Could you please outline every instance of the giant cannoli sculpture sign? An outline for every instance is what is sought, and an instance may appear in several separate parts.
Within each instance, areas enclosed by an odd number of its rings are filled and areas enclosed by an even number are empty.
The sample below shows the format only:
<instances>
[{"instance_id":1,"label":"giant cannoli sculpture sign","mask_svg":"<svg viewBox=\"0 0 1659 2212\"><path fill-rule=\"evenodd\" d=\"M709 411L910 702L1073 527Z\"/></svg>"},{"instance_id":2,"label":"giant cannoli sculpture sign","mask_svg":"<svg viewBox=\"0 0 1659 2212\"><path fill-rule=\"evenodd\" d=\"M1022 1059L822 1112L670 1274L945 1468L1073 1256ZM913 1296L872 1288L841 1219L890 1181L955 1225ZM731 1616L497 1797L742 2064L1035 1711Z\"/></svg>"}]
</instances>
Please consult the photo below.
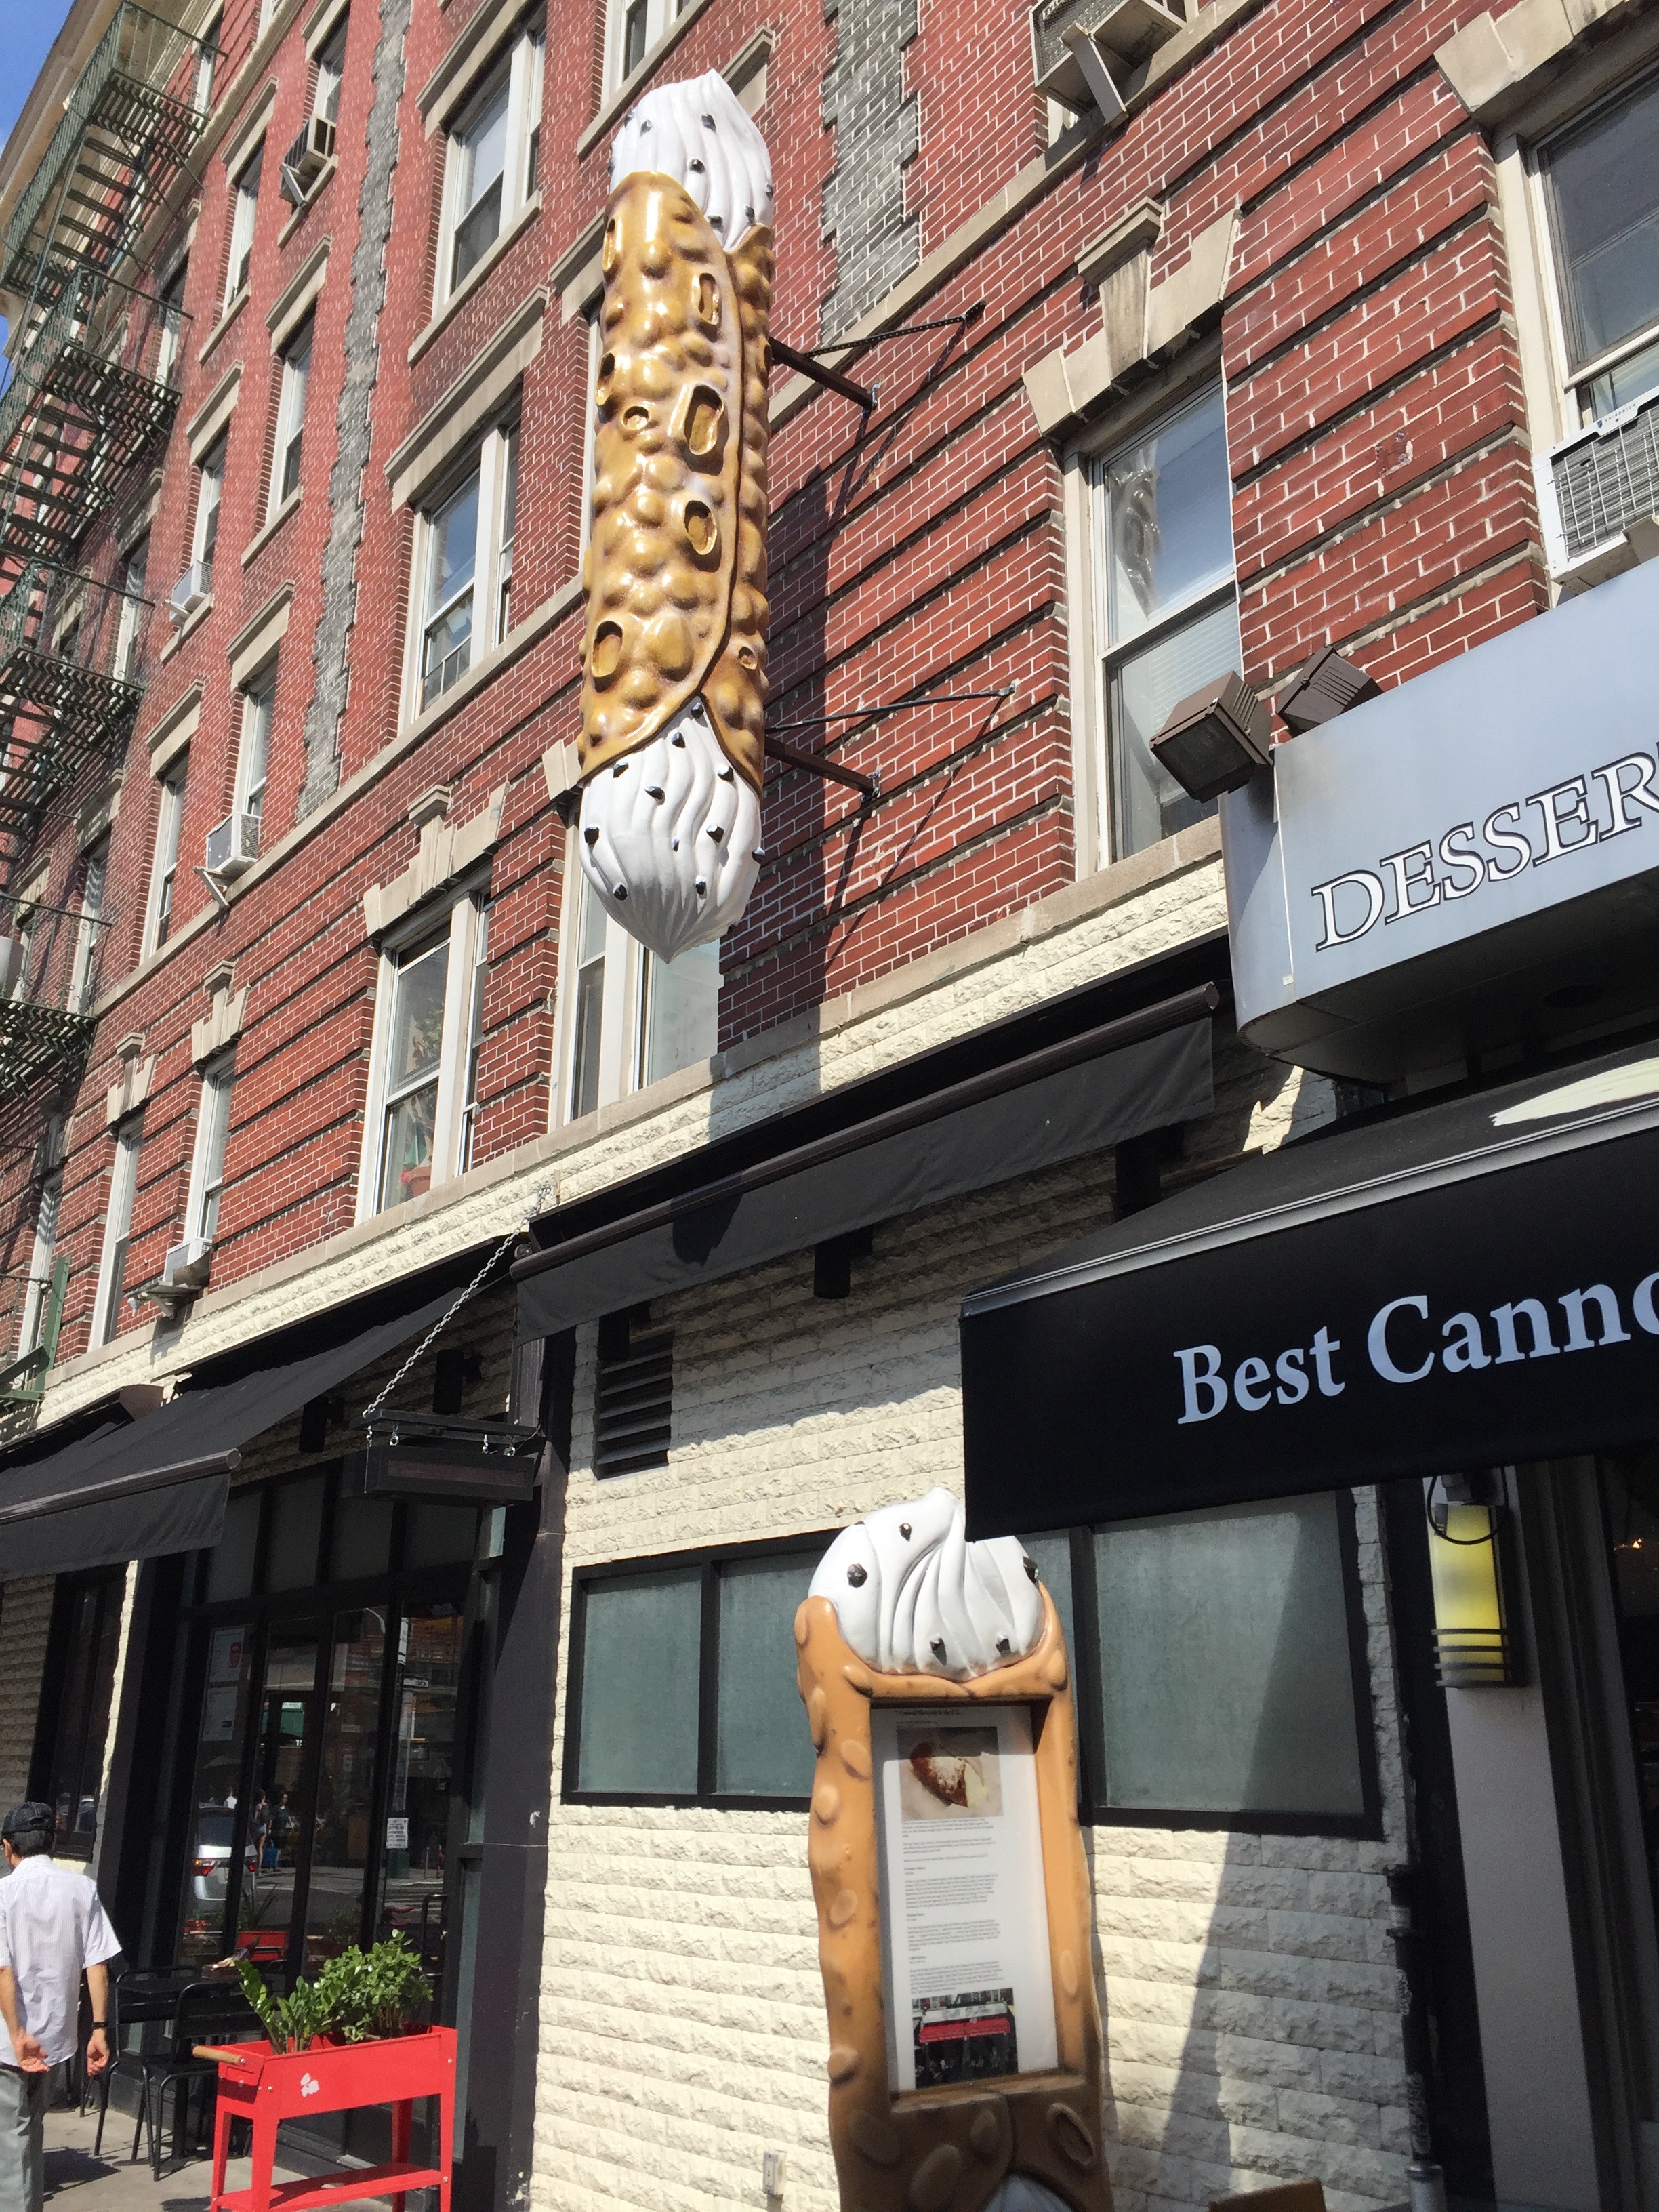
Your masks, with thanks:
<instances>
[{"instance_id":1,"label":"giant cannoli sculpture sign","mask_svg":"<svg viewBox=\"0 0 1659 2212\"><path fill-rule=\"evenodd\" d=\"M593 893L631 934L664 959L720 934L744 911L759 866L766 669L767 388L773 199L769 159L758 131L721 76L713 74L649 92L622 125L615 142L602 253L605 284L597 381L580 743L580 859Z\"/></svg>"},{"instance_id":2,"label":"giant cannoli sculpture sign","mask_svg":"<svg viewBox=\"0 0 1659 2212\"><path fill-rule=\"evenodd\" d=\"M1078 1819L1076 1731L1066 1642L1054 1605L1016 1538L967 1543L960 1502L939 1488L921 1500L884 1509L842 1533L824 1555L795 1620L799 1680L816 1754L808 1846L829 2025L830 2128L844 2212L1110 2212L1111 2191L1103 2154L1102 2036L1091 1968L1090 1886Z\"/></svg>"}]
</instances>

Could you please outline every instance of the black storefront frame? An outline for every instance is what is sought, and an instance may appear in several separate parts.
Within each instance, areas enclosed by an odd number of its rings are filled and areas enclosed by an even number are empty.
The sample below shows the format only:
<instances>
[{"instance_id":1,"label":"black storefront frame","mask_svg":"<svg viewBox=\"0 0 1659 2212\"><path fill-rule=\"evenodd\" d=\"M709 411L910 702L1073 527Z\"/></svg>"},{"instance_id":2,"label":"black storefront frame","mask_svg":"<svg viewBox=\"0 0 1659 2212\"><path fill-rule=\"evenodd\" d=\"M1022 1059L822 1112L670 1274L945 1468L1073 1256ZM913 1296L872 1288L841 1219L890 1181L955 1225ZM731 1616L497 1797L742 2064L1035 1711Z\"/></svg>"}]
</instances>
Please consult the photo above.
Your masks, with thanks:
<instances>
[{"instance_id":1,"label":"black storefront frame","mask_svg":"<svg viewBox=\"0 0 1659 2212\"><path fill-rule=\"evenodd\" d=\"M578 1805L791 1812L804 1812L810 1807L811 1793L743 1794L717 1791L713 1785L716 1770L719 1683L719 1570L725 1563L813 1553L818 1560L842 1531L832 1528L741 1544L707 1547L586 1565L572 1574L570 1641L566 1678L564 1754L561 1781L562 1802ZM697 1721L697 1788L690 1792L614 1791L584 1790L579 1786L587 1593L594 1586L647 1574L696 1571L700 1576L699 1690Z\"/></svg>"},{"instance_id":2,"label":"black storefront frame","mask_svg":"<svg viewBox=\"0 0 1659 2212\"><path fill-rule=\"evenodd\" d=\"M197 1770L210 1644L216 1628L246 1624L252 1636L247 1711L230 1847L222 1956L234 1952L240 1929L240 1897L261 1729L258 1715L270 1628L285 1621L315 1621L319 1639L311 1689L297 1692L315 1711L317 1724L306 1752L297 1816L308 1835L313 1830L321 1765L330 1662L339 1618L378 1605L386 1607L385 1644L377 1708L378 1745L357 1940L372 1942L385 1857L386 1805L392 1783L398 1632L410 1607L423 1602L453 1602L463 1624L463 1660L457 1686L455 1770L451 1786L452 1814L458 1784L476 1790L479 1778L472 1756L478 1692L471 1598L477 1559L405 1569L409 1508L400 1505L393 1514L390 1567L380 1575L264 1591L276 1495L297 1484L324 1477L317 1553L319 1562L331 1559L343 1460L293 1470L258 1484L260 1516L249 1595L210 1601L198 1597L211 1553L198 1553L185 1569L179 1612L184 1648L183 1689L161 1873L149 1949L158 1961L175 1960L183 1931L196 1813ZM440 2016L453 2004L456 1982L449 1942L457 1926L461 1875L453 1849L447 1849L443 1889L444 1976L435 1996ZM289 1927L302 1931L299 1955L290 1947L283 1970L267 1978L287 1987L302 1967L312 1855L308 1848L296 1875Z\"/></svg>"},{"instance_id":3,"label":"black storefront frame","mask_svg":"<svg viewBox=\"0 0 1659 2212\"><path fill-rule=\"evenodd\" d=\"M1105 1522L1064 1529L1070 1548L1074 1680L1079 1710L1079 1817L1089 1826L1382 1840L1385 1834L1363 1584L1359 1574L1356 1505L1352 1490L1332 1486L1335 1508L1362 1808L1357 1814L1276 1813L1265 1810L1188 1810L1117 1807L1103 1799L1104 1721L1093 1538L1097 1531L1127 1524Z\"/></svg>"}]
</instances>

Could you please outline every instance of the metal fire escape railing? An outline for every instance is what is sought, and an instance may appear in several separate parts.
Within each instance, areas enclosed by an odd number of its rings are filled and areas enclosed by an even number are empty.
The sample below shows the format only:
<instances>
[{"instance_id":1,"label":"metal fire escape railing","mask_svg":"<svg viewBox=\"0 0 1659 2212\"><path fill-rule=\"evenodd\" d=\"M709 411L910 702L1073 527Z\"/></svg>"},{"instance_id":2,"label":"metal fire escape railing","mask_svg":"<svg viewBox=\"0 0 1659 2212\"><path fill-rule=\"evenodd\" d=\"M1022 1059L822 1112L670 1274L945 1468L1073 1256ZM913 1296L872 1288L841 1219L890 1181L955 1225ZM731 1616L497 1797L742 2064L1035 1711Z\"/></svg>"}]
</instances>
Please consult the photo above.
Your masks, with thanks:
<instances>
[{"instance_id":1,"label":"metal fire escape railing","mask_svg":"<svg viewBox=\"0 0 1659 2212\"><path fill-rule=\"evenodd\" d=\"M150 213L166 199L206 119L196 104L202 64L217 50L128 0L120 8L74 88L45 158L15 210L0 250L0 288L43 307L80 264L112 272L135 243Z\"/></svg>"},{"instance_id":2,"label":"metal fire escape railing","mask_svg":"<svg viewBox=\"0 0 1659 2212\"><path fill-rule=\"evenodd\" d=\"M74 779L94 755L118 756L125 747L143 693L152 603L136 595L37 562L24 568L0 603L0 829L24 838L47 800Z\"/></svg>"},{"instance_id":3,"label":"metal fire escape railing","mask_svg":"<svg viewBox=\"0 0 1659 2212\"><path fill-rule=\"evenodd\" d=\"M111 926L110 918L87 907L78 910L10 900L0 898L0 1106L26 1097L46 1085L58 1090L80 1078L96 1025L92 1012L97 991L102 943Z\"/></svg>"}]
</instances>

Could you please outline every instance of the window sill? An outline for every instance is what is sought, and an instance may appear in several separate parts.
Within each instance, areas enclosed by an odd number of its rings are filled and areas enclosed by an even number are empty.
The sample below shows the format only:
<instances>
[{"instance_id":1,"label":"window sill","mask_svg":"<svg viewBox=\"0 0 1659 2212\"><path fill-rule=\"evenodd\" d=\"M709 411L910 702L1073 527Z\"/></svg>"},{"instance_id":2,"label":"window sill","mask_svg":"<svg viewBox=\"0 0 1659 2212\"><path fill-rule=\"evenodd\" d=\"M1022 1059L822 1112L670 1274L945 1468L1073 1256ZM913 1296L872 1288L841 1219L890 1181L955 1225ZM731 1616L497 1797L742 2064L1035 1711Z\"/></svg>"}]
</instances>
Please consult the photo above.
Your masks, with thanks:
<instances>
[{"instance_id":1,"label":"window sill","mask_svg":"<svg viewBox=\"0 0 1659 2212\"><path fill-rule=\"evenodd\" d=\"M337 168L337 158L331 157L319 174L307 195L300 202L278 234L278 250L286 246L320 198Z\"/></svg>"},{"instance_id":2,"label":"window sill","mask_svg":"<svg viewBox=\"0 0 1659 2212\"><path fill-rule=\"evenodd\" d=\"M250 298L250 287L245 285L225 307L218 321L209 334L198 353L198 364L204 364L222 337L240 315Z\"/></svg>"},{"instance_id":3,"label":"window sill","mask_svg":"<svg viewBox=\"0 0 1659 2212\"><path fill-rule=\"evenodd\" d=\"M410 346L407 357L411 367L429 349L461 308L478 289L520 235L542 210L543 198L540 191L532 193L464 280Z\"/></svg>"},{"instance_id":4,"label":"window sill","mask_svg":"<svg viewBox=\"0 0 1659 2212\"><path fill-rule=\"evenodd\" d=\"M301 504L303 486L296 486L240 556L241 565L246 570L274 538Z\"/></svg>"},{"instance_id":5,"label":"window sill","mask_svg":"<svg viewBox=\"0 0 1659 2212\"><path fill-rule=\"evenodd\" d=\"M214 596L210 592L201 603L181 623L173 635L160 651L157 662L164 665L210 614L214 605Z\"/></svg>"},{"instance_id":6,"label":"window sill","mask_svg":"<svg viewBox=\"0 0 1659 2212\"><path fill-rule=\"evenodd\" d=\"M597 113L579 136L575 147L579 160L593 148L635 99L708 4L708 0L687 0L682 10L643 56L633 71L606 97Z\"/></svg>"}]
</instances>

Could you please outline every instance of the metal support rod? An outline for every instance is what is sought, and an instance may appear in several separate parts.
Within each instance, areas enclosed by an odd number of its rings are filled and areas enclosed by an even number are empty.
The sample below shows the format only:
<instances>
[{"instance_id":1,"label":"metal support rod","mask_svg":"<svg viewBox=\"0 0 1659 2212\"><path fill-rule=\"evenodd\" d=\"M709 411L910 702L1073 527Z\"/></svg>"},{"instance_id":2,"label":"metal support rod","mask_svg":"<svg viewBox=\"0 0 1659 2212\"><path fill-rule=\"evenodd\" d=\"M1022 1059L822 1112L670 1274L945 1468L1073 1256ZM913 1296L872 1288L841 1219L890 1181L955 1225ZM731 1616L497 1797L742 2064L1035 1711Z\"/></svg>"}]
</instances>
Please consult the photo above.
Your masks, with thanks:
<instances>
[{"instance_id":1,"label":"metal support rod","mask_svg":"<svg viewBox=\"0 0 1659 2212\"><path fill-rule=\"evenodd\" d=\"M877 719L905 708L977 700L1006 699L1014 696L1015 686L978 689L951 692L911 694L883 704L865 704L822 715L797 718L771 726L776 731L823 726L834 721Z\"/></svg>"},{"instance_id":2,"label":"metal support rod","mask_svg":"<svg viewBox=\"0 0 1659 2212\"><path fill-rule=\"evenodd\" d=\"M924 333L946 328L957 329L970 326L982 318L985 310L983 301L975 302L960 313L897 325L860 337L850 337L805 350L809 357L817 360L828 353L861 353L890 338Z\"/></svg>"},{"instance_id":3,"label":"metal support rod","mask_svg":"<svg viewBox=\"0 0 1659 2212\"><path fill-rule=\"evenodd\" d=\"M765 741L766 756L785 764L858 790L867 801L879 798L878 779L854 770L818 755L805 753L768 735Z\"/></svg>"},{"instance_id":4,"label":"metal support rod","mask_svg":"<svg viewBox=\"0 0 1659 2212\"><path fill-rule=\"evenodd\" d=\"M877 400L876 390L860 386L836 369L774 337L769 341L773 360L849 399L865 412L873 411Z\"/></svg>"}]
</instances>

